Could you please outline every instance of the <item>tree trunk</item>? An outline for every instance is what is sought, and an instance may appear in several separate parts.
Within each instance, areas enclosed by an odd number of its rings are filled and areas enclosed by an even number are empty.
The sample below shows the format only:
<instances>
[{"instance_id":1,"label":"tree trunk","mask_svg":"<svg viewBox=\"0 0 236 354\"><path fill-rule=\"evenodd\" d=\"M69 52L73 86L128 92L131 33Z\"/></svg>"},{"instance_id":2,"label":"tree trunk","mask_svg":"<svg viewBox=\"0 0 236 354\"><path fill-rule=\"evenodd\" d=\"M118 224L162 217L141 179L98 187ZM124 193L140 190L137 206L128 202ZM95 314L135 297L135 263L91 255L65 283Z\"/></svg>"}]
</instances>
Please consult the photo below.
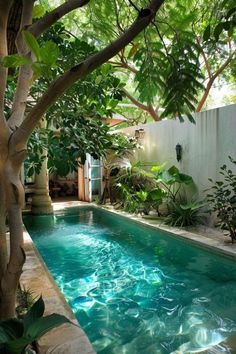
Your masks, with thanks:
<instances>
[{"instance_id":1,"label":"tree trunk","mask_svg":"<svg viewBox=\"0 0 236 354\"><path fill-rule=\"evenodd\" d=\"M21 213L24 197L24 190L20 180L20 169L25 157L25 151L23 150L18 152L11 142L9 138L6 149L0 149L6 153L4 154L0 152L1 157L0 172L1 200L0 217L0 234L1 238L0 249L1 260L0 297L0 318L1 320L16 316L15 315L15 310L16 292L25 259L25 256L23 248L23 236L22 217ZM5 220L6 214L8 219L10 234L10 246L9 257L7 257L6 248L5 225ZM3 155L5 155L5 159L3 159Z\"/></svg>"}]
</instances>

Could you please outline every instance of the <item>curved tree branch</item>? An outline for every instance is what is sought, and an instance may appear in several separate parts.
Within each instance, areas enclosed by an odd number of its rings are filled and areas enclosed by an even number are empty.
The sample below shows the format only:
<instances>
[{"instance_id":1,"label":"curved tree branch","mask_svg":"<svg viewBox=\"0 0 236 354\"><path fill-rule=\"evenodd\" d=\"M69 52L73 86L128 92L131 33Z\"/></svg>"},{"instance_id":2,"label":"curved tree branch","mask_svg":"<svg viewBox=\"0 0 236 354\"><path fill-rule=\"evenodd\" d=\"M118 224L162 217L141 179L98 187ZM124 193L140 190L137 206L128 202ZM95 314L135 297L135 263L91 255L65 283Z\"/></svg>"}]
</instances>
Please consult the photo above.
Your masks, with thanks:
<instances>
[{"instance_id":1,"label":"curved tree branch","mask_svg":"<svg viewBox=\"0 0 236 354\"><path fill-rule=\"evenodd\" d=\"M32 77L32 72L31 65L24 65L20 67L19 73L16 90L14 96L12 109L12 113L7 123L11 130L13 130L20 125L23 120L24 115L26 106L26 103L30 87L30 81ZM21 33L22 29L28 26L32 23L32 15L34 3L34 0L23 0L23 5L21 21L20 30L17 35L16 42L17 49L19 54L23 55L27 54L28 50L23 41Z\"/></svg>"},{"instance_id":2,"label":"curved tree branch","mask_svg":"<svg viewBox=\"0 0 236 354\"><path fill-rule=\"evenodd\" d=\"M233 58L236 53L236 49L234 52L233 51L224 63L223 63L211 77L208 82L204 93L196 109L196 112L200 112L202 109L206 101L209 94L211 88L213 84L216 79L223 71L229 64Z\"/></svg>"},{"instance_id":3,"label":"curved tree branch","mask_svg":"<svg viewBox=\"0 0 236 354\"><path fill-rule=\"evenodd\" d=\"M47 110L56 100L60 96L74 83L85 76L116 55L123 48L133 40L142 30L146 28L153 19L164 1L165 0L152 0L149 7L141 10L137 19L129 29L116 40L99 52L89 57L66 72L51 84L48 89L43 95L39 101L27 116L19 128L15 131L13 140L16 145L16 148L21 148L27 141L30 135L43 115Z\"/></svg>"},{"instance_id":4,"label":"curved tree branch","mask_svg":"<svg viewBox=\"0 0 236 354\"><path fill-rule=\"evenodd\" d=\"M196 39L200 49L200 52L203 58L206 69L208 74L208 78L211 79L212 75L211 69L209 63L208 59L204 51L203 47L202 47L199 39L197 35L196 38Z\"/></svg>"},{"instance_id":5,"label":"curved tree branch","mask_svg":"<svg viewBox=\"0 0 236 354\"><path fill-rule=\"evenodd\" d=\"M136 99L130 94L126 91L128 90L123 89L123 91L128 98L134 105L142 110L146 111L154 120L155 121L160 121L161 119L157 113L156 112L154 108L151 104L147 105L144 104L140 102Z\"/></svg>"},{"instance_id":6,"label":"curved tree branch","mask_svg":"<svg viewBox=\"0 0 236 354\"><path fill-rule=\"evenodd\" d=\"M68 0L63 4L58 7L43 17L28 28L26 29L30 32L36 37L37 37L50 27L60 19L67 14L75 9L82 7L89 3L90 0Z\"/></svg>"}]
</instances>

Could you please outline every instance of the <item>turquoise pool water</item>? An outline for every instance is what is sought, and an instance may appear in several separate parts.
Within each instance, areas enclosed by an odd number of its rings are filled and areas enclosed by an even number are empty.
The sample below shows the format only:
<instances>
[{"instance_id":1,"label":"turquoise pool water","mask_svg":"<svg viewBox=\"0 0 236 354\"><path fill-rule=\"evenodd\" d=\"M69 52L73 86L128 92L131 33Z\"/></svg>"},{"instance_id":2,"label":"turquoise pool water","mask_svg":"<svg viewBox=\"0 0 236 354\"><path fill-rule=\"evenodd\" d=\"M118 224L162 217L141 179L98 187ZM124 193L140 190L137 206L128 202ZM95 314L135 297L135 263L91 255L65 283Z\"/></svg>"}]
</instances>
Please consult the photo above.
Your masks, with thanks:
<instances>
[{"instance_id":1,"label":"turquoise pool water","mask_svg":"<svg viewBox=\"0 0 236 354\"><path fill-rule=\"evenodd\" d=\"M164 232L155 230L102 210L90 207L71 208L67 213L60 213L54 216L29 216L24 219L25 224L57 284L64 294L84 330L90 339L96 351L103 354L146 354L197 353L206 350L206 353L236 353L230 343L236 343L236 289L236 265L233 261L195 247Z\"/></svg>"}]
</instances>

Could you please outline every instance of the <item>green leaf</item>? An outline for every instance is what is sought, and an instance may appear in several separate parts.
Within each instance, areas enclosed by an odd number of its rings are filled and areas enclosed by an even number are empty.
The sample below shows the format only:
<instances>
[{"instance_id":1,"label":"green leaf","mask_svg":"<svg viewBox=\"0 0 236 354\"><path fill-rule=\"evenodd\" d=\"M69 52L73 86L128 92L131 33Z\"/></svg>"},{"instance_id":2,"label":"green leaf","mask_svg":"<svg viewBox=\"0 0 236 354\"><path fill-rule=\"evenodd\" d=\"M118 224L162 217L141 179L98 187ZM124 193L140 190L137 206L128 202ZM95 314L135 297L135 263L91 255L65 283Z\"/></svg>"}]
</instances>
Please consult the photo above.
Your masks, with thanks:
<instances>
[{"instance_id":1,"label":"green leaf","mask_svg":"<svg viewBox=\"0 0 236 354\"><path fill-rule=\"evenodd\" d=\"M38 5L34 5L33 12L33 18L38 18L42 17L45 13L46 12L44 6L39 4Z\"/></svg>"},{"instance_id":2,"label":"green leaf","mask_svg":"<svg viewBox=\"0 0 236 354\"><path fill-rule=\"evenodd\" d=\"M193 116L193 115L188 113L187 116L190 122L194 124L196 124L196 122Z\"/></svg>"},{"instance_id":3,"label":"green leaf","mask_svg":"<svg viewBox=\"0 0 236 354\"><path fill-rule=\"evenodd\" d=\"M24 333L26 333L30 325L37 319L43 316L45 308L44 302L42 298L42 296L40 296L40 298L36 301L23 318L24 328Z\"/></svg>"},{"instance_id":4,"label":"green leaf","mask_svg":"<svg viewBox=\"0 0 236 354\"><path fill-rule=\"evenodd\" d=\"M23 333L23 324L21 320L15 319L8 319L10 320L2 321L0 324L0 328L2 335L4 331L6 335L10 340L21 337Z\"/></svg>"},{"instance_id":5,"label":"green leaf","mask_svg":"<svg viewBox=\"0 0 236 354\"><path fill-rule=\"evenodd\" d=\"M33 52L33 53L36 57L39 62L41 58L40 53L40 47L36 39L30 32L26 31L22 31L22 33L23 39L29 50Z\"/></svg>"},{"instance_id":6,"label":"green leaf","mask_svg":"<svg viewBox=\"0 0 236 354\"><path fill-rule=\"evenodd\" d=\"M102 75L98 75L95 80L95 84L98 85L100 84L103 78Z\"/></svg>"},{"instance_id":7,"label":"green leaf","mask_svg":"<svg viewBox=\"0 0 236 354\"><path fill-rule=\"evenodd\" d=\"M14 354L22 354L24 349L26 348L26 346L32 342L30 338L29 338L22 337L15 340L9 342L5 344L5 347L7 351L7 353Z\"/></svg>"},{"instance_id":8,"label":"green leaf","mask_svg":"<svg viewBox=\"0 0 236 354\"><path fill-rule=\"evenodd\" d=\"M219 23L216 27L214 31L214 36L216 41L220 40L219 39L219 37L221 33L222 32L224 27L223 28L223 23L221 23L223 22Z\"/></svg>"},{"instance_id":9,"label":"green leaf","mask_svg":"<svg viewBox=\"0 0 236 354\"><path fill-rule=\"evenodd\" d=\"M150 200L156 201L160 200L164 197L165 193L164 191L159 188L155 188L157 189L154 189L149 192L149 197L152 199Z\"/></svg>"},{"instance_id":10,"label":"green leaf","mask_svg":"<svg viewBox=\"0 0 236 354\"><path fill-rule=\"evenodd\" d=\"M57 45L52 41L47 41L41 49L40 47L40 55L42 62L50 67L54 65L56 62L58 58L59 54L59 49Z\"/></svg>"},{"instance_id":11,"label":"green leaf","mask_svg":"<svg viewBox=\"0 0 236 354\"><path fill-rule=\"evenodd\" d=\"M61 325L65 323L70 323L70 321L64 316L57 314L51 314L51 315L40 318L34 321L28 328L25 334L26 337L31 339L32 341L37 339L52 329Z\"/></svg>"},{"instance_id":12,"label":"green leaf","mask_svg":"<svg viewBox=\"0 0 236 354\"><path fill-rule=\"evenodd\" d=\"M4 329L0 327L0 344L3 344L11 340L12 338L8 335Z\"/></svg>"},{"instance_id":13,"label":"green leaf","mask_svg":"<svg viewBox=\"0 0 236 354\"><path fill-rule=\"evenodd\" d=\"M9 55L4 57L3 60L3 66L6 67L18 67L22 65L27 65L32 63L31 60L23 56L16 54L12 54L14 55Z\"/></svg>"},{"instance_id":14,"label":"green leaf","mask_svg":"<svg viewBox=\"0 0 236 354\"><path fill-rule=\"evenodd\" d=\"M209 24L206 28L203 35L203 40L206 41L210 38L211 32L211 25Z\"/></svg>"},{"instance_id":15,"label":"green leaf","mask_svg":"<svg viewBox=\"0 0 236 354\"><path fill-rule=\"evenodd\" d=\"M175 166L173 166L168 169L168 173L173 176L173 175L178 174L179 174L179 169Z\"/></svg>"},{"instance_id":16,"label":"green leaf","mask_svg":"<svg viewBox=\"0 0 236 354\"><path fill-rule=\"evenodd\" d=\"M160 171L165 167L166 163L165 161L164 163L163 163L160 165L156 165L151 168L151 171L154 172L159 172Z\"/></svg>"},{"instance_id":17,"label":"green leaf","mask_svg":"<svg viewBox=\"0 0 236 354\"><path fill-rule=\"evenodd\" d=\"M32 68L34 75L34 79L36 79L40 77L41 76L43 76L48 67L43 63L37 62L32 64Z\"/></svg>"}]
</instances>

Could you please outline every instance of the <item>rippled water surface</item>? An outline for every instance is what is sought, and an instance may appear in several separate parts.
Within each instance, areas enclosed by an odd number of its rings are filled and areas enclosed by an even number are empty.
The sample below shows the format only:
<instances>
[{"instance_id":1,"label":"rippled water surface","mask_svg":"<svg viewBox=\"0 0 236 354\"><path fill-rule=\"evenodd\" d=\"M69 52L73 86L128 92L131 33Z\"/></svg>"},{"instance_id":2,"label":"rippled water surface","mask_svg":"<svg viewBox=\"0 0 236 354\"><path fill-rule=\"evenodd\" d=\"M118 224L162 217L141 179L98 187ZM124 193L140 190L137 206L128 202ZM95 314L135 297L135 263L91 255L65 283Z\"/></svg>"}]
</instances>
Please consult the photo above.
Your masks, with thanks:
<instances>
[{"instance_id":1,"label":"rippled water surface","mask_svg":"<svg viewBox=\"0 0 236 354\"><path fill-rule=\"evenodd\" d=\"M105 354L154 354L187 353L236 353L236 264L232 261L192 246L166 233L149 228L96 208L72 208L68 213L54 216L26 217L25 223L49 269L98 353Z\"/></svg>"}]
</instances>

